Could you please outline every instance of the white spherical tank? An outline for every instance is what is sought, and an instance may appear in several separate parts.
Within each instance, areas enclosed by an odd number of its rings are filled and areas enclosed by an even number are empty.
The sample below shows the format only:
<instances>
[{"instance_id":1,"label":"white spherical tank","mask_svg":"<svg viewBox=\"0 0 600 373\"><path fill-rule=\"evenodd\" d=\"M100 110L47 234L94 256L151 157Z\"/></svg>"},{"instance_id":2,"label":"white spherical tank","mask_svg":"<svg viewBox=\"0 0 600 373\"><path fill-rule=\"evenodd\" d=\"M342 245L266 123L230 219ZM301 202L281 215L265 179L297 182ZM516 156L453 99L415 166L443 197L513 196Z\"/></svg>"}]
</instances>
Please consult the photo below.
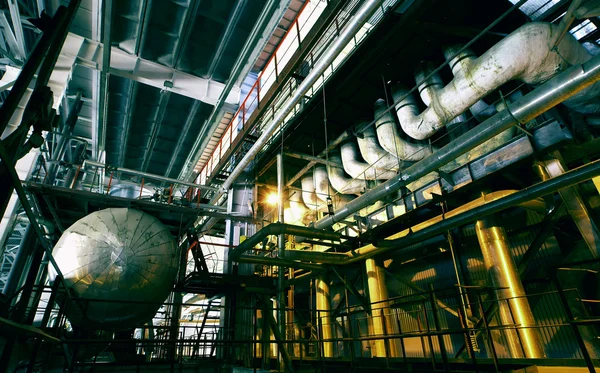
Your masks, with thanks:
<instances>
[{"instance_id":1,"label":"white spherical tank","mask_svg":"<svg viewBox=\"0 0 600 373\"><path fill-rule=\"evenodd\" d=\"M66 312L72 324L95 328L119 329L141 324L153 317L160 306L172 290L177 273L177 245L168 229L156 218L148 214L137 210L125 208L111 208L95 212L79 220L65 231L53 250L54 257L64 277L66 283L76 297L84 300L75 302L81 306L69 306ZM51 280L55 279L57 273L51 270L50 275Z\"/></svg>"}]
</instances>

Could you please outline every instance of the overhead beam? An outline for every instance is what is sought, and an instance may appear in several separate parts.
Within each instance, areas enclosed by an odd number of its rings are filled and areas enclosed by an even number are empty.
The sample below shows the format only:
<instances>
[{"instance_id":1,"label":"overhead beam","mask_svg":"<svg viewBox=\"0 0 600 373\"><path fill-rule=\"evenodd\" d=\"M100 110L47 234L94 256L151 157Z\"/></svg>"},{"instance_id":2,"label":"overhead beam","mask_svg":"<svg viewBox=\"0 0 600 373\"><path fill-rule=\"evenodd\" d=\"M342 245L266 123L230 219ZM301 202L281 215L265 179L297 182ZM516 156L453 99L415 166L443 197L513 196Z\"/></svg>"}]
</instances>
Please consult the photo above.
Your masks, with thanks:
<instances>
[{"instance_id":1,"label":"overhead beam","mask_svg":"<svg viewBox=\"0 0 600 373\"><path fill-rule=\"evenodd\" d=\"M169 164L165 173L165 176L169 177L174 165L183 145L184 140L188 137L191 126L193 123L198 111L200 107L200 101L194 101L191 109L189 112L181 134L180 135L172 155L170 159Z\"/></svg>"},{"instance_id":2,"label":"overhead beam","mask_svg":"<svg viewBox=\"0 0 600 373\"><path fill-rule=\"evenodd\" d=\"M207 103L214 106L226 86L222 83L208 79L198 77L127 53L113 46L110 55L110 67L107 73L129 79L160 89L167 89L171 92ZM97 42L69 32L61 55L76 57L76 63L85 67L96 70L103 70L103 61L100 57L104 55L104 44ZM225 103L237 105L239 101L240 87L233 87L225 99Z\"/></svg>"},{"instance_id":3,"label":"overhead beam","mask_svg":"<svg viewBox=\"0 0 600 373\"><path fill-rule=\"evenodd\" d=\"M222 109L225 103L225 96L230 96L229 89L233 92L236 88L238 92L238 100L236 104L239 102L239 88L250 70L264 47L267 43L289 6L291 0L269 0L265 5L259 18L255 24L238 57L234 65L222 95L218 100L201 134L197 138L191 151L180 173L179 178L187 180L192 176L194 169L207 145L211 140L220 122L223 115Z\"/></svg>"},{"instance_id":4,"label":"overhead beam","mask_svg":"<svg viewBox=\"0 0 600 373\"><path fill-rule=\"evenodd\" d=\"M163 121L170 96L170 92L166 91L161 91L158 108L152 126L146 148L144 152L143 160L141 170L144 172L146 172L148 165L156 144L158 135Z\"/></svg>"}]
</instances>

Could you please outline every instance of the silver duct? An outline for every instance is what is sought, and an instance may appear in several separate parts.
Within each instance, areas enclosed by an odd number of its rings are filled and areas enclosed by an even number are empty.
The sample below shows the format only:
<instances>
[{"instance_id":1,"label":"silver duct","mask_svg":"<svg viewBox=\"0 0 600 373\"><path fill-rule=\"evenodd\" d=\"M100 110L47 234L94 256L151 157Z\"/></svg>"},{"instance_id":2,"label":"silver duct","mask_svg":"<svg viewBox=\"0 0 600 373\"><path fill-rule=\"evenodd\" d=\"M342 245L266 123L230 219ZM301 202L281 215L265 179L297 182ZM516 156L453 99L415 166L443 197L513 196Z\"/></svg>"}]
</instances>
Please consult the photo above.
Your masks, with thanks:
<instances>
[{"instance_id":1,"label":"silver duct","mask_svg":"<svg viewBox=\"0 0 600 373\"><path fill-rule=\"evenodd\" d=\"M512 79L535 85L545 82L557 73L573 65L581 64L590 59L590 54L571 35L567 35L554 47L555 37L560 31L558 26L547 23L530 23L521 27L499 42L476 60L463 59L460 68L455 68L456 75L452 81L444 87L436 91L428 108L419 115L409 96L398 102L396 108L401 127L410 137L420 140L428 138L450 121L467 110L488 94ZM588 112L597 110L597 105L582 103L586 98L586 93L565 101L565 104L578 111ZM394 101L400 100L407 93L400 89L393 92Z\"/></svg>"}]
</instances>

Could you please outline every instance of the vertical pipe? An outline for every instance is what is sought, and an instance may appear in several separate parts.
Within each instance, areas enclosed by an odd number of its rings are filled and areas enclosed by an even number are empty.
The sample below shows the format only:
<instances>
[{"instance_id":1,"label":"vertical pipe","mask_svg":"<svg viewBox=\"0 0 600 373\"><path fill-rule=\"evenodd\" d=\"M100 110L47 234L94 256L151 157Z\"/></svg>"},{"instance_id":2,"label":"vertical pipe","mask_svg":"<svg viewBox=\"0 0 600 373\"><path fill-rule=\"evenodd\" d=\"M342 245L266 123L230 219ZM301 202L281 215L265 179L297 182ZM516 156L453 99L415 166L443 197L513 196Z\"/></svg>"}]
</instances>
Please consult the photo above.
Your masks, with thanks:
<instances>
[{"instance_id":1,"label":"vertical pipe","mask_svg":"<svg viewBox=\"0 0 600 373\"><path fill-rule=\"evenodd\" d=\"M388 293L385 281L385 274L383 268L373 259L366 259L365 264L371 307L373 330L373 334L383 336L389 334L397 334L397 325L390 316L390 310L388 300ZM374 340L373 351L373 357L399 357L398 341L394 339L389 339L389 348L390 356L386 356L386 346L385 339Z\"/></svg>"},{"instance_id":2,"label":"vertical pipe","mask_svg":"<svg viewBox=\"0 0 600 373\"><path fill-rule=\"evenodd\" d=\"M285 308L286 304L285 285L285 266L279 266L278 271L277 296L277 321L281 336L286 340L286 317ZM277 154L277 172L278 194L278 219L280 223L284 223L284 206L283 195L284 181L283 156L281 152ZM283 259L285 252L285 235L281 233L278 237L278 257Z\"/></svg>"},{"instance_id":3,"label":"vertical pipe","mask_svg":"<svg viewBox=\"0 0 600 373\"><path fill-rule=\"evenodd\" d=\"M7 279L3 290L3 294L10 299L18 288L27 259L33 251L37 236L31 225L28 225L20 242L18 250Z\"/></svg>"},{"instance_id":4,"label":"vertical pipe","mask_svg":"<svg viewBox=\"0 0 600 373\"><path fill-rule=\"evenodd\" d=\"M502 324L506 326L515 324L519 325L519 329L506 329L507 346L512 358L524 357L529 358L544 358L544 351L540 342L538 333L535 328L536 324L526 296L525 291L511 254L508 238L504 229L497 223L493 217L489 217L476 221L476 233L482 251L484 262L491 279L492 285L497 288L496 293L498 299L502 299L499 303L499 312Z\"/></svg>"},{"instance_id":5,"label":"vertical pipe","mask_svg":"<svg viewBox=\"0 0 600 373\"><path fill-rule=\"evenodd\" d=\"M329 283L324 276L320 276L315 280L316 290L316 302L317 318L321 332L321 337L324 341L333 338L331 315L330 294ZM333 342L330 341L326 342L322 342L322 357L330 358L333 357Z\"/></svg>"}]
</instances>

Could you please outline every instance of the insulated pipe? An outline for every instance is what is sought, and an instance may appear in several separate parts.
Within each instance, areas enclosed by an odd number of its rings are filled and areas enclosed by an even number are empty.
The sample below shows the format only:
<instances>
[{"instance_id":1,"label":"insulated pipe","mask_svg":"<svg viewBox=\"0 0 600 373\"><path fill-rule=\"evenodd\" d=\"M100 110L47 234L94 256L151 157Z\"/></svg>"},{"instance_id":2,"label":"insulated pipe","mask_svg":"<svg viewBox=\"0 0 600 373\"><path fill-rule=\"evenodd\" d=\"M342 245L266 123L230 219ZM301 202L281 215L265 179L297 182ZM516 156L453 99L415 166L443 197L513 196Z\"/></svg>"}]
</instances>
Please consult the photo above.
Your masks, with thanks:
<instances>
[{"instance_id":1,"label":"insulated pipe","mask_svg":"<svg viewBox=\"0 0 600 373\"><path fill-rule=\"evenodd\" d=\"M343 168L352 178L363 180L377 180L388 179L394 176L396 173L388 170L380 172L369 164L361 160L357 144L351 140L344 142L341 146L341 153Z\"/></svg>"},{"instance_id":2,"label":"insulated pipe","mask_svg":"<svg viewBox=\"0 0 600 373\"><path fill-rule=\"evenodd\" d=\"M379 145L375 128L370 125L363 130L361 134L357 136L357 141L361 155L366 162L370 164L372 168L376 170L377 174L383 174L388 171L398 171L402 162L390 154ZM369 123L362 123L364 125Z\"/></svg>"},{"instance_id":3,"label":"insulated pipe","mask_svg":"<svg viewBox=\"0 0 600 373\"><path fill-rule=\"evenodd\" d=\"M385 279L385 273L382 266L373 259L367 259L365 262L365 268L367 277L369 300L371 304L371 311L372 329L371 336L382 336L398 334L397 322L391 314L388 301L389 297ZM372 357L399 357L400 350L396 339L376 339L372 341Z\"/></svg>"},{"instance_id":4,"label":"insulated pipe","mask_svg":"<svg viewBox=\"0 0 600 373\"><path fill-rule=\"evenodd\" d=\"M395 234L383 240L378 241L374 244L368 244L356 250L343 253L325 253L294 250L287 250L288 257L292 259L312 261L327 264L351 264L387 252L395 251L399 249L409 249L414 244L419 249L424 241L439 234L446 234L448 230L473 221L485 215L479 215L481 210L493 206L498 209L492 212L497 212L509 207L516 206L522 207L538 213L546 213L548 208L541 196L534 196L530 198L522 198L516 203L505 205L501 203L514 195L519 195L528 189L522 191L506 190L492 192L441 215L434 217ZM444 229L437 228L445 225Z\"/></svg>"},{"instance_id":5,"label":"insulated pipe","mask_svg":"<svg viewBox=\"0 0 600 373\"><path fill-rule=\"evenodd\" d=\"M441 77L437 73L426 79L425 78L433 72L435 68L430 62L426 62L416 70L415 75L415 79L418 86L418 91L422 101L427 106L429 106L431 102L435 100L436 92L437 91L444 87Z\"/></svg>"},{"instance_id":6,"label":"insulated pipe","mask_svg":"<svg viewBox=\"0 0 600 373\"><path fill-rule=\"evenodd\" d=\"M539 335L536 328L536 323L529 304L522 282L511 254L510 245L505 231L493 216L478 220L475 225L477 237L482 251L484 262L492 284L496 289L496 295L498 299L499 313L501 321L504 326L516 326L517 329L505 329L505 335L509 352L512 358L544 358L545 354L540 342Z\"/></svg>"},{"instance_id":7,"label":"insulated pipe","mask_svg":"<svg viewBox=\"0 0 600 373\"><path fill-rule=\"evenodd\" d=\"M352 199L352 198L346 195L336 193L334 189L330 184L326 168L325 166L317 166L314 170L314 177L315 183L316 195L321 202L327 205L327 199L330 198L333 204L334 209L340 208Z\"/></svg>"},{"instance_id":8,"label":"insulated pipe","mask_svg":"<svg viewBox=\"0 0 600 373\"><path fill-rule=\"evenodd\" d=\"M366 189L366 185L365 181L349 178L351 177L346 176L344 169L340 167L332 165L328 165L327 168L329 180L333 188L338 192L344 194L353 194L358 195L364 193ZM340 157L336 155L331 155L330 158L331 161L341 164L342 162Z\"/></svg>"},{"instance_id":9,"label":"insulated pipe","mask_svg":"<svg viewBox=\"0 0 600 373\"><path fill-rule=\"evenodd\" d=\"M320 276L315 280L316 296L316 308L318 324L321 331L321 340L331 340L333 337L333 332L331 315L330 290L329 284L325 277L326 276ZM322 356L329 358L334 357L333 342L330 341L326 342L322 342Z\"/></svg>"},{"instance_id":10,"label":"insulated pipe","mask_svg":"<svg viewBox=\"0 0 600 373\"><path fill-rule=\"evenodd\" d=\"M574 66L514 102L509 104L508 108L488 119L475 128L454 140L428 157L404 170L399 174L389 180L350 202L339 211L316 222L314 227L325 228L384 198L389 195L397 192L404 186L436 170L518 123L526 123L567 99L576 95L600 80L600 56L596 56L582 65Z\"/></svg>"},{"instance_id":11,"label":"insulated pipe","mask_svg":"<svg viewBox=\"0 0 600 373\"><path fill-rule=\"evenodd\" d=\"M301 178L302 199L307 208L311 211L326 211L326 205L322 203L317 196L315 184L313 176L308 175Z\"/></svg>"},{"instance_id":12,"label":"insulated pipe","mask_svg":"<svg viewBox=\"0 0 600 373\"><path fill-rule=\"evenodd\" d=\"M9 299L14 295L19 286L27 260L31 255L35 247L37 237L30 223L27 227L20 241L18 250L5 283L2 293Z\"/></svg>"},{"instance_id":13,"label":"insulated pipe","mask_svg":"<svg viewBox=\"0 0 600 373\"><path fill-rule=\"evenodd\" d=\"M384 100L380 99L375 102L375 117L378 118L375 125L379 143L387 152L401 160L406 161L418 161L432 154L431 149L428 144L419 144L410 142L401 137L400 132L392 113L388 109L387 105ZM408 96L402 104L410 110L417 111L417 106L411 96Z\"/></svg>"},{"instance_id":14,"label":"insulated pipe","mask_svg":"<svg viewBox=\"0 0 600 373\"><path fill-rule=\"evenodd\" d=\"M516 30L487 51L466 70L462 69L449 84L437 92L436 98L426 110L419 114L411 106L407 106L407 99L397 102L396 108L402 129L412 138L422 140L430 137L448 122L468 109L488 94L507 82L513 80L519 80L529 84L540 84L571 65L585 63L591 56L571 35L566 35L554 49L552 44L553 36L560 31L558 26L547 23L529 23ZM397 91L392 93L395 101L399 100L404 95L404 91ZM576 101L573 106L579 110L584 108Z\"/></svg>"},{"instance_id":15,"label":"insulated pipe","mask_svg":"<svg viewBox=\"0 0 600 373\"><path fill-rule=\"evenodd\" d=\"M460 53L456 53L460 51L461 47L456 45L457 46L451 46L445 49L444 54L447 60L450 60L449 65L455 77L468 70L473 64L477 57L475 53L469 49L466 49ZM496 113L496 109L491 105L489 105L481 99L472 105L469 110L473 116L480 122L488 118Z\"/></svg>"},{"instance_id":16,"label":"insulated pipe","mask_svg":"<svg viewBox=\"0 0 600 373\"><path fill-rule=\"evenodd\" d=\"M331 63L336 59L346 46L362 28L372 15L380 6L384 0L368 0L363 2L361 6L351 18L346 26L331 45L318 60L309 74L305 77L292 95L282 106L276 113L273 118L265 128L259 138L244 156L231 173L222 186L222 191L227 191L233 183L246 168L250 162L264 146L279 126L293 109L295 108L297 103L304 99L305 95L322 76L323 72L330 67Z\"/></svg>"}]
</instances>

